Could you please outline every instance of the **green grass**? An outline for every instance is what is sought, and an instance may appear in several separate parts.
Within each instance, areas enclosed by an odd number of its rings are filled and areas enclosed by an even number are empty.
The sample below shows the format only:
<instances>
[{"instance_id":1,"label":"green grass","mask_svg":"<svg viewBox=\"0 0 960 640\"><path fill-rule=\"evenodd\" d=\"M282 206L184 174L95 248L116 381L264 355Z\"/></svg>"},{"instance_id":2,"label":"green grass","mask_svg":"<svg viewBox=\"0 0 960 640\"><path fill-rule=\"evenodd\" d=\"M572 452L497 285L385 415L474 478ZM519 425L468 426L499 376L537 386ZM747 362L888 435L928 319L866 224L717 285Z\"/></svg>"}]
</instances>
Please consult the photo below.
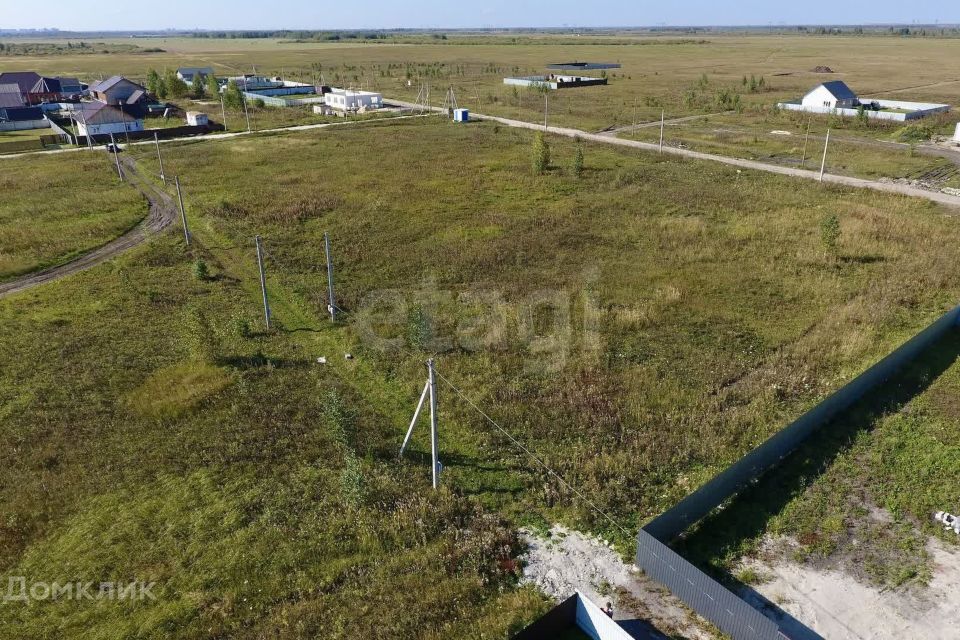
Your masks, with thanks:
<instances>
[{"instance_id":1,"label":"green grass","mask_svg":"<svg viewBox=\"0 0 960 640\"><path fill-rule=\"evenodd\" d=\"M133 226L147 214L147 202L135 192L121 186L106 154L83 152L48 157L32 156L1 161L0 188L4 194L0 208L0 281L45 267L57 264L104 244Z\"/></svg>"},{"instance_id":2,"label":"green grass","mask_svg":"<svg viewBox=\"0 0 960 640\"><path fill-rule=\"evenodd\" d=\"M465 128L437 119L375 122L299 133L164 145L165 170L181 177L196 246L187 252L172 232L122 258L60 282L0 301L0 434L9 445L0 453L0 577L24 575L31 580L157 580L157 602L89 602L0 609L0 622L28 639L56 633L94 637L461 637L506 638L547 606L533 591L515 588L518 523L559 521L604 534L629 555L633 531L954 304L960 231L937 205L896 196L820 185L703 163L586 144L583 177L568 175L574 141L551 138L553 165L545 176L530 175L531 133L480 123ZM619 532L566 491L444 385L440 391L441 492L429 490L429 444L421 428L404 463L395 459L431 354L437 354L439 371L627 529ZM333 238L339 304L348 312L337 327L325 320L322 232ZM263 235L275 331L263 330L252 238ZM821 246L819 223L827 212L840 217L841 235L835 254ZM129 150L146 174L157 174L155 156L147 146ZM200 257L211 267L208 279L195 279L191 268ZM61 158L42 158L32 168L57 167Z\"/></svg>"}]
</instances>

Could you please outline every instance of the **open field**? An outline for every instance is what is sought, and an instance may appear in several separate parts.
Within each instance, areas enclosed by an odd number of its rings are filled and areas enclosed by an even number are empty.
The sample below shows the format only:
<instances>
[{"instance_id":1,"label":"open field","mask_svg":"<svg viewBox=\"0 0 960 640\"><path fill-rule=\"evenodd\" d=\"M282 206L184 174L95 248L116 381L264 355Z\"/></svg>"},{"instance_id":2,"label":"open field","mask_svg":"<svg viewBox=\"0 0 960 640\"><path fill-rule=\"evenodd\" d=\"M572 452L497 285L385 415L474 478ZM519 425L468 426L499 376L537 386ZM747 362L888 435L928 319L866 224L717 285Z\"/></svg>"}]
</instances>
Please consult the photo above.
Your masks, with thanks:
<instances>
[{"instance_id":1,"label":"open field","mask_svg":"<svg viewBox=\"0 0 960 640\"><path fill-rule=\"evenodd\" d=\"M5 160L0 175L0 189L4 193L0 206L0 281L60 263L105 243L133 226L147 214L147 203L132 190L119 189L117 176L106 153L86 154L41 159L25 158Z\"/></svg>"},{"instance_id":2,"label":"open field","mask_svg":"<svg viewBox=\"0 0 960 640\"><path fill-rule=\"evenodd\" d=\"M488 122L458 127L440 117L162 145L166 174L181 176L196 246L186 251L174 233L79 276L0 301L0 357L0 434L12 445L0 458L0 578L157 580L157 602L0 609L0 622L30 638L62 633L196 637L450 637L487 629L485 637L502 638L544 609L543 597L517 585L518 525L544 529L556 521L609 538L629 558L635 530L957 303L960 234L954 212L920 200L796 180L708 163L586 143L583 176L572 175L575 141L551 137L552 168L542 177L531 172L531 133ZM0 70L28 69L89 79L118 72L141 78L148 68L212 65L221 76L249 71L379 90L388 98L413 100L424 81L436 106L453 85L460 105L493 115L543 122L544 96L503 86L502 76L541 73L544 63L574 60L621 62L605 87L549 93L549 123L597 131L666 119L703 116L667 126L667 145L818 170L826 129L832 129L826 172L859 177L929 181L932 188L960 185L960 153L917 143L929 135L952 135L958 114L922 120L923 130L777 111L771 106L827 80L842 79L863 96L960 102L960 40L880 37L751 36L711 33L693 38L642 36L509 38L486 36L380 43L162 38L109 40L106 50L0 56ZM747 584L763 578L742 568L743 557L790 558L807 570L838 569L871 589L924 592L935 572L928 539L956 542L928 521L931 509L956 509L955 457L960 343L948 339L929 357L844 417L840 430L813 443L682 543L685 555ZM105 154L83 152L5 162L0 180L0 280L67 260L120 234L147 213L136 191L118 183ZM429 443L420 429L405 463L395 459L431 354L443 376L603 510L604 516L574 497L445 383L441 385L442 492L429 491ZM335 121L304 108L251 108L253 130ZM333 237L341 323L331 327L324 310L323 231ZM275 330L263 328L251 237L264 237ZM147 174L159 175L154 148L132 145L123 152ZM609 133L655 143L660 126ZM221 121L220 103L176 102ZM228 131L246 130L244 110L227 109ZM839 222L836 244L824 239L828 216ZM117 54L130 42L164 51ZM384 628L383 610L401 612Z\"/></svg>"}]
</instances>

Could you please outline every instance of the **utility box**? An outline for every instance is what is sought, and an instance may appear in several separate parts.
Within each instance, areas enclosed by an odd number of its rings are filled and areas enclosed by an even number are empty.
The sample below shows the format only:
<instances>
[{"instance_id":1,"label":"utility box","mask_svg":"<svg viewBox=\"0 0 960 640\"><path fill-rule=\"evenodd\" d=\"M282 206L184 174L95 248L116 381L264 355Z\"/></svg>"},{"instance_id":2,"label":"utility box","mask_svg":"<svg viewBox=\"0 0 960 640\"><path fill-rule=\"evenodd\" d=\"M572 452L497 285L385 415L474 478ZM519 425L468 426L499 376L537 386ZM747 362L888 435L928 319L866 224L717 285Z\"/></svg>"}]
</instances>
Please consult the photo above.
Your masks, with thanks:
<instances>
[{"instance_id":1,"label":"utility box","mask_svg":"<svg viewBox=\"0 0 960 640\"><path fill-rule=\"evenodd\" d=\"M208 117L206 113L199 112L189 111L186 115L188 125L195 126L205 126L209 124Z\"/></svg>"},{"instance_id":2,"label":"utility box","mask_svg":"<svg viewBox=\"0 0 960 640\"><path fill-rule=\"evenodd\" d=\"M464 108L459 108L454 110L453 118L455 122L466 123L464 122L469 122L469 110Z\"/></svg>"}]
</instances>

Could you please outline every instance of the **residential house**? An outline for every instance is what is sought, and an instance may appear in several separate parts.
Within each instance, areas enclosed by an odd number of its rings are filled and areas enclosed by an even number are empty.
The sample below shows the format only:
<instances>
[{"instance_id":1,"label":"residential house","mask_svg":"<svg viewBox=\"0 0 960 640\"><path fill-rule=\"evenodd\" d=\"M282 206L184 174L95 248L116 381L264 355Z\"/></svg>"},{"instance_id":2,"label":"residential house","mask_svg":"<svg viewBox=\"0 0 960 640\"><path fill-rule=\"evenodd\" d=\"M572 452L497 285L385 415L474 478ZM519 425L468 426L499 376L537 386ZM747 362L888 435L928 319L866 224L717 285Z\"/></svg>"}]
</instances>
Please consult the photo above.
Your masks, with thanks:
<instances>
[{"instance_id":1,"label":"residential house","mask_svg":"<svg viewBox=\"0 0 960 640\"><path fill-rule=\"evenodd\" d=\"M120 76L113 76L95 84L90 87L90 92L93 98L101 103L117 107L128 114L141 119L145 116L147 107L148 99L146 87Z\"/></svg>"},{"instance_id":2,"label":"residential house","mask_svg":"<svg viewBox=\"0 0 960 640\"><path fill-rule=\"evenodd\" d=\"M142 131L144 127L143 118L134 116L128 111L123 103L113 106L100 102L80 103L72 112L72 117L77 124L78 133L82 136L99 136L113 134L122 134L129 132Z\"/></svg>"},{"instance_id":3,"label":"residential house","mask_svg":"<svg viewBox=\"0 0 960 640\"><path fill-rule=\"evenodd\" d=\"M200 76L201 80L205 81L207 77L213 75L213 69L209 67L196 68L190 67L186 67L177 69L177 77L189 85L193 83L196 76Z\"/></svg>"},{"instance_id":4,"label":"residential house","mask_svg":"<svg viewBox=\"0 0 960 640\"><path fill-rule=\"evenodd\" d=\"M856 108L859 104L856 94L842 81L832 81L821 84L805 95L800 103L804 107L812 107L832 109Z\"/></svg>"},{"instance_id":5,"label":"residential house","mask_svg":"<svg viewBox=\"0 0 960 640\"><path fill-rule=\"evenodd\" d=\"M41 78L40 74L30 71L26 72L8 72L0 73L0 85L5 84L13 84L17 85L24 102L29 104L29 96L33 88Z\"/></svg>"},{"instance_id":6,"label":"residential house","mask_svg":"<svg viewBox=\"0 0 960 640\"><path fill-rule=\"evenodd\" d=\"M34 129L50 128L50 122L44 115L42 110L38 107L28 106L0 108L0 131Z\"/></svg>"}]
</instances>

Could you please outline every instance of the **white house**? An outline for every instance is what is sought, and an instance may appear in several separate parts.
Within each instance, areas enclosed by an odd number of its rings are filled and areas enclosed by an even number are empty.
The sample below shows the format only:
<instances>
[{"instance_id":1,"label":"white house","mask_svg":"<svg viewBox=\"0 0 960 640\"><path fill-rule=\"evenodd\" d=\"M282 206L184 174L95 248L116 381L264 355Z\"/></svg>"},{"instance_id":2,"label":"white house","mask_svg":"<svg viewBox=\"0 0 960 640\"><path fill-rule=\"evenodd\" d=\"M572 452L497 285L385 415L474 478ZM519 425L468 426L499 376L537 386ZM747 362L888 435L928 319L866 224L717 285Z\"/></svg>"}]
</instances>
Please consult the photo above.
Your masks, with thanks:
<instances>
[{"instance_id":1,"label":"white house","mask_svg":"<svg viewBox=\"0 0 960 640\"><path fill-rule=\"evenodd\" d=\"M115 107L100 103L82 103L81 108L72 110L72 117L77 124L78 134L82 136L93 136L115 134L122 134L129 132L143 131L144 127L143 119L135 117Z\"/></svg>"},{"instance_id":2,"label":"white house","mask_svg":"<svg viewBox=\"0 0 960 640\"><path fill-rule=\"evenodd\" d=\"M859 102L855 93L842 81L832 81L821 84L808 93L802 98L801 105L805 107L811 107L833 109L856 108Z\"/></svg>"},{"instance_id":3,"label":"white house","mask_svg":"<svg viewBox=\"0 0 960 640\"><path fill-rule=\"evenodd\" d=\"M324 104L330 108L342 111L360 111L372 109L380 109L383 105L382 94L374 92L335 88L324 95Z\"/></svg>"}]
</instances>

